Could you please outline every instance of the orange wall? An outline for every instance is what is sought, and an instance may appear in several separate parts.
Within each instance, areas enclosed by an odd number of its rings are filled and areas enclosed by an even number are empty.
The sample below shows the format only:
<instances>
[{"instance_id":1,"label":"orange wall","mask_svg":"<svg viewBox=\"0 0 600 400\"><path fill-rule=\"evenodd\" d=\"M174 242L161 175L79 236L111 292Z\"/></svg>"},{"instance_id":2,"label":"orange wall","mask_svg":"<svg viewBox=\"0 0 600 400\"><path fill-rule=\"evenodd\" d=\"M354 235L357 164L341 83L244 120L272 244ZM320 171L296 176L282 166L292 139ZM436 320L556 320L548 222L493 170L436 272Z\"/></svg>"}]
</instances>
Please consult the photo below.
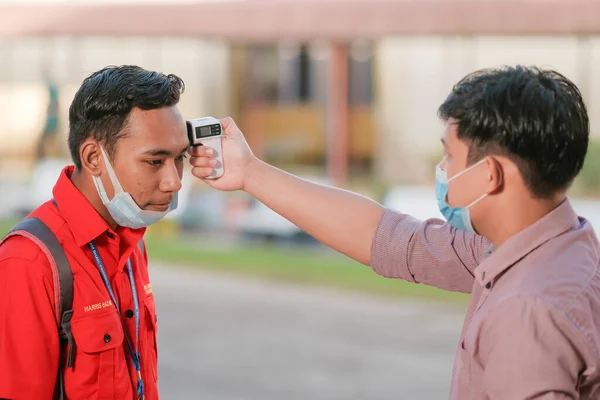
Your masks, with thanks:
<instances>
[{"instance_id":1,"label":"orange wall","mask_svg":"<svg viewBox=\"0 0 600 400\"><path fill-rule=\"evenodd\" d=\"M259 154L276 155L277 158L288 159L317 160L322 159L325 153L327 127L324 108L318 105L270 105L256 106L246 108L243 112L240 126L246 133L247 140L252 148ZM354 107L349 110L349 139L348 148L349 156L360 158L371 158L375 149L374 137L376 138L373 126L371 109L367 107Z\"/></svg>"}]
</instances>

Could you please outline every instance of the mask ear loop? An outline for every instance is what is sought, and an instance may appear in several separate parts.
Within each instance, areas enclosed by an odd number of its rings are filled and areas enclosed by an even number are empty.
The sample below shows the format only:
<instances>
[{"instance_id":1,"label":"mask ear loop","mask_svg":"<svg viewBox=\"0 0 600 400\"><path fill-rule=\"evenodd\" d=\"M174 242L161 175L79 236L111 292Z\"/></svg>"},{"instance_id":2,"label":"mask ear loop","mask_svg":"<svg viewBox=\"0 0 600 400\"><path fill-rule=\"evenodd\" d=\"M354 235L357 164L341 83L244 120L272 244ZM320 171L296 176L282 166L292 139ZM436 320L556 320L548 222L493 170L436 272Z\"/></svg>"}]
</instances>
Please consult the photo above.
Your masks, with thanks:
<instances>
[{"instance_id":1,"label":"mask ear loop","mask_svg":"<svg viewBox=\"0 0 600 400\"><path fill-rule=\"evenodd\" d=\"M92 176L93 181L99 194L101 199L103 202L103 204L108 204L110 201L100 177L98 176Z\"/></svg>"},{"instance_id":2,"label":"mask ear loop","mask_svg":"<svg viewBox=\"0 0 600 400\"><path fill-rule=\"evenodd\" d=\"M458 173L453 176L454 177L449 178L449 181L451 181L470 171L476 167L482 164L486 161L486 160L485 156L484 158L480 160L474 164Z\"/></svg>"},{"instance_id":3,"label":"mask ear loop","mask_svg":"<svg viewBox=\"0 0 600 400\"><path fill-rule=\"evenodd\" d=\"M109 176L114 188L115 192L115 194L124 192L124 191L121 185L107 156L103 147L104 146L100 146L101 151L104 159Z\"/></svg>"},{"instance_id":4,"label":"mask ear loop","mask_svg":"<svg viewBox=\"0 0 600 400\"><path fill-rule=\"evenodd\" d=\"M503 172L501 167L498 161L494 159L493 160L499 172L500 178L500 184L498 187L503 183ZM486 193L481 196L466 206L466 208L470 208L471 207L489 195L489 193ZM479 162L473 165L472 167L474 167L479 164L486 159L484 159Z\"/></svg>"},{"instance_id":5,"label":"mask ear loop","mask_svg":"<svg viewBox=\"0 0 600 400\"><path fill-rule=\"evenodd\" d=\"M489 195L490 194L486 193L484 194L475 200L465 207L466 208L470 208L475 205L475 204L479 202Z\"/></svg>"}]
</instances>

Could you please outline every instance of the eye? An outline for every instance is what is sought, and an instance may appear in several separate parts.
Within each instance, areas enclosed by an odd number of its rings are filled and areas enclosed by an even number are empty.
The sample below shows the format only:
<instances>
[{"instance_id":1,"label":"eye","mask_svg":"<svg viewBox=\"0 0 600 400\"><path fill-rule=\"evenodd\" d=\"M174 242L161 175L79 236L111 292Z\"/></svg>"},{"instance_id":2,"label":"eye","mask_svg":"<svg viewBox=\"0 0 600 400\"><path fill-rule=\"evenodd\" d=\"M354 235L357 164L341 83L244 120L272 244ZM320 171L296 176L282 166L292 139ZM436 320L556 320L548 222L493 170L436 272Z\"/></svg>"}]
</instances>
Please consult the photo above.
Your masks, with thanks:
<instances>
[{"instance_id":1,"label":"eye","mask_svg":"<svg viewBox=\"0 0 600 400\"><path fill-rule=\"evenodd\" d=\"M176 156L176 161L178 162L182 162L183 160L187 158L188 157L184 154L181 155L177 157Z\"/></svg>"},{"instance_id":2,"label":"eye","mask_svg":"<svg viewBox=\"0 0 600 400\"><path fill-rule=\"evenodd\" d=\"M164 160L157 159L155 160L147 160L146 162L152 166L158 166L162 165L163 161Z\"/></svg>"}]
</instances>

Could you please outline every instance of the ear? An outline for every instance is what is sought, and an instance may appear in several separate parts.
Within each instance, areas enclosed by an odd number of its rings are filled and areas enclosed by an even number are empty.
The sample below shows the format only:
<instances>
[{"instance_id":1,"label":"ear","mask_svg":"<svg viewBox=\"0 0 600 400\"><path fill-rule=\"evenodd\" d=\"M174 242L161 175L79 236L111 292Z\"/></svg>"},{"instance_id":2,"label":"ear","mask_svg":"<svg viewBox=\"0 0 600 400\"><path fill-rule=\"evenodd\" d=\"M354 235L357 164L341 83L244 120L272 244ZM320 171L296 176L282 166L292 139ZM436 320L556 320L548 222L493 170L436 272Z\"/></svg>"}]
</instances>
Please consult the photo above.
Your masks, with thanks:
<instances>
[{"instance_id":1,"label":"ear","mask_svg":"<svg viewBox=\"0 0 600 400\"><path fill-rule=\"evenodd\" d=\"M500 192L502 190L504 181L503 176L503 166L496 158L492 157L487 157L485 162L486 166L486 185L487 193L492 194Z\"/></svg>"},{"instance_id":2,"label":"ear","mask_svg":"<svg viewBox=\"0 0 600 400\"><path fill-rule=\"evenodd\" d=\"M87 139L80 148L80 156L82 165L82 169L86 171L89 174L95 176L99 176L101 172L104 162L100 146L96 140L92 139Z\"/></svg>"}]
</instances>

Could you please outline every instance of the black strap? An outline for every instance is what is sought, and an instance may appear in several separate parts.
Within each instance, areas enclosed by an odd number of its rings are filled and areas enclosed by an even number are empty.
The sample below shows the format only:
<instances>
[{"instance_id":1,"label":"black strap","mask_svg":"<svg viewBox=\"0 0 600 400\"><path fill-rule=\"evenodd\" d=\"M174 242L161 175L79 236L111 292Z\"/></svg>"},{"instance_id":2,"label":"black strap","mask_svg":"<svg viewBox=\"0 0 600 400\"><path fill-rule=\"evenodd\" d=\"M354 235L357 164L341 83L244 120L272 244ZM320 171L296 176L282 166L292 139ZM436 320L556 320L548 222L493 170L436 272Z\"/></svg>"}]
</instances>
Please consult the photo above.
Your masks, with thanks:
<instances>
[{"instance_id":1,"label":"black strap","mask_svg":"<svg viewBox=\"0 0 600 400\"><path fill-rule=\"evenodd\" d=\"M37 218L29 218L20 222L11 229L8 234L18 231L25 231L37 237L46 247L53 258L58 271L59 281L59 286L53 289L59 293L59 314L61 318L58 330L60 339L61 353L62 354L66 343L69 343L69 351L67 357L67 367L71 368L73 365L75 349L75 342L71 330L71 326L73 294L73 278L71 268L65 253L60 243L54 234L47 225ZM62 363L59 363L59 368L56 388L57 398L61 400L65 399L62 375Z\"/></svg>"},{"instance_id":2,"label":"black strap","mask_svg":"<svg viewBox=\"0 0 600 400\"><path fill-rule=\"evenodd\" d=\"M48 249L56 264L58 271L60 287L55 289L59 290L60 307L61 313L72 310L73 290L73 278L71 268L63 248L54 234L39 218L28 218L15 225L8 233L19 230L28 232L38 238Z\"/></svg>"}]
</instances>

